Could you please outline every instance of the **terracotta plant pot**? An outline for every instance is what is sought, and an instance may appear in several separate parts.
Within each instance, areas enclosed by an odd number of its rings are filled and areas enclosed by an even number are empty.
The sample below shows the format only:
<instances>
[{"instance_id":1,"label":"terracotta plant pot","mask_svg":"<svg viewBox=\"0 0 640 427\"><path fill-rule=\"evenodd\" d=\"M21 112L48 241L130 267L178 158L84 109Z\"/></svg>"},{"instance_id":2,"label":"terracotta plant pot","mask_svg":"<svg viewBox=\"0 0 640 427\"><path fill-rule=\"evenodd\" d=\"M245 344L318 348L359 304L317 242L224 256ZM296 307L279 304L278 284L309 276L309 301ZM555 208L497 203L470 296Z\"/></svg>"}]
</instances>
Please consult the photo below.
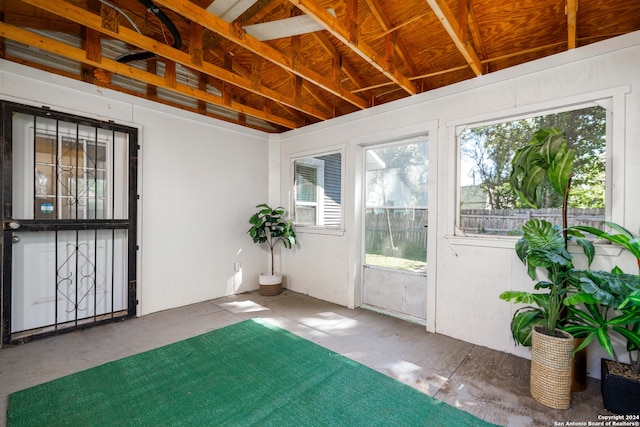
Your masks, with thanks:
<instances>
[{"instance_id":1,"label":"terracotta plant pot","mask_svg":"<svg viewBox=\"0 0 640 427\"><path fill-rule=\"evenodd\" d=\"M568 409L570 404L572 377L572 370L574 342L573 336L566 332L556 329L557 337L540 332L545 329L538 326L533 328L532 341L532 353L530 387L532 397L537 401L549 407L557 409Z\"/></svg>"}]
</instances>

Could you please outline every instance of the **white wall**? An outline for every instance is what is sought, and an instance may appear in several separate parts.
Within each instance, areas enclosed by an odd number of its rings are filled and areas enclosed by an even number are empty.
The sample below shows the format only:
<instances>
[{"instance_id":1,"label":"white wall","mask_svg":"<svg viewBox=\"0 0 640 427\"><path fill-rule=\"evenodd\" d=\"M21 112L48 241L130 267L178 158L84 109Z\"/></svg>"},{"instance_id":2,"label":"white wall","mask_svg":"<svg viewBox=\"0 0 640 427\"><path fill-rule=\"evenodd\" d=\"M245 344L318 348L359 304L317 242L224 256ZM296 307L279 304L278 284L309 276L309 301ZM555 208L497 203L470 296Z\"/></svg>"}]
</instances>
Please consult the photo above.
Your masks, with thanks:
<instances>
[{"instance_id":1,"label":"white wall","mask_svg":"<svg viewBox=\"0 0 640 427\"><path fill-rule=\"evenodd\" d=\"M139 223L138 315L145 314L257 288L257 275L267 269L267 255L265 250L253 244L246 232L249 227L248 220L256 204L266 201L268 192L269 144L267 134L205 117L25 67L8 61L0 61L0 98L35 106L45 105L55 110L114 122L139 128ZM242 272L234 273L235 261L241 262Z\"/></svg>"},{"instance_id":2,"label":"white wall","mask_svg":"<svg viewBox=\"0 0 640 427\"><path fill-rule=\"evenodd\" d=\"M640 180L640 75L640 33L634 33L527 64L279 135L268 135L0 60L0 98L118 122L140 128L140 216L139 315L256 288L257 273L267 269L267 252L251 243L246 233L248 218L256 204L264 201L289 207L290 179L287 160L292 156L329 148L343 148L345 159L344 193L345 229L335 233L299 233L299 247L283 253L281 265L290 289L350 307L359 306L361 241L359 189L362 144L382 141L428 131L430 139L431 169L430 196L427 329L492 348L526 356L529 350L514 347L508 327L514 307L497 298L504 289L528 289L532 286L513 250L514 240L470 238L453 235L456 211L456 153L454 129L459 124L504 117L542 109L561 103L572 103L597 95L615 93L614 138L610 159L612 163L612 219L636 231L640 226L640 199L634 185ZM608 251L601 262L606 265L619 264L631 271L635 266L631 258L617 259L618 252ZM598 356L589 358L593 376L597 376ZM242 262L242 274L234 274L233 262Z\"/></svg>"},{"instance_id":3,"label":"white wall","mask_svg":"<svg viewBox=\"0 0 640 427\"><path fill-rule=\"evenodd\" d=\"M346 191L343 200L346 217L344 233L327 234L298 232L300 247L282 254L283 269L287 276L289 288L343 305L357 306L359 302L361 237L358 208L361 200L359 189L361 144L409 135L422 126L430 130L431 175L430 209L435 211L429 219L429 230L437 230L437 235L429 236L427 329L487 347L528 357L529 349L515 346L510 336L509 323L516 307L499 299L498 294L507 289L532 289L532 284L514 251L515 238L492 239L455 236L456 200L456 171L457 159L455 129L458 125L530 113L562 105L571 105L595 98L610 98L609 107L614 109L612 145L610 149L611 219L635 230L640 229L640 198L634 184L640 181L640 82L640 31L447 87L279 135L281 162L280 203L291 208L289 162L291 157L317 152L325 147L345 146L346 160ZM624 256L618 258L619 251L600 249L602 265L619 264L632 273L636 267L632 259ZM590 375L598 377L600 352L591 348Z\"/></svg>"}]
</instances>

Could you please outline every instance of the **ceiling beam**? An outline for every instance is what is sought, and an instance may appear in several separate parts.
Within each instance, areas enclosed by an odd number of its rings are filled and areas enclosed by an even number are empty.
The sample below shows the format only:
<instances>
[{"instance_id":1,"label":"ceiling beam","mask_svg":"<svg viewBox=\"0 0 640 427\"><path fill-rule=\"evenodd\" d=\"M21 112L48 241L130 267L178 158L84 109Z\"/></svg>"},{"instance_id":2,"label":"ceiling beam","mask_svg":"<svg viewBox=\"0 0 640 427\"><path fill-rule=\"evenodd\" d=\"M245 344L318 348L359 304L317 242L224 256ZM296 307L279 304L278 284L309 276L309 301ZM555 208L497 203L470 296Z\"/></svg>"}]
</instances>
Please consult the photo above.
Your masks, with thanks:
<instances>
[{"instance_id":1,"label":"ceiling beam","mask_svg":"<svg viewBox=\"0 0 640 427\"><path fill-rule=\"evenodd\" d=\"M89 59L86 51L32 32L0 22L0 36L12 40L64 57L71 59L80 63L98 67L107 71L125 76L138 81L213 104L233 110L239 113L248 115L292 129L297 128L300 124L287 119L270 114L266 114L262 111L233 101L226 105L220 96L207 92L176 82L168 74L168 78L147 72L102 56L100 62Z\"/></svg>"},{"instance_id":2,"label":"ceiling beam","mask_svg":"<svg viewBox=\"0 0 640 427\"><path fill-rule=\"evenodd\" d=\"M249 35L241 31L234 31L233 26L188 0L154 0L155 4L168 8L188 19L197 23L248 50L261 56L276 65L339 97L361 109L369 108L368 102L356 95L338 86L331 80L303 65L296 69L292 63L290 57Z\"/></svg>"},{"instance_id":3,"label":"ceiling beam","mask_svg":"<svg viewBox=\"0 0 640 427\"><path fill-rule=\"evenodd\" d=\"M358 88L366 86L353 66L343 57L341 55L336 48L331 42L325 32L315 32L311 34L314 38L327 53L332 56L333 60L338 62L340 68L344 73L354 84Z\"/></svg>"},{"instance_id":4,"label":"ceiling beam","mask_svg":"<svg viewBox=\"0 0 640 427\"><path fill-rule=\"evenodd\" d=\"M389 65L386 63L384 55L379 55L368 45L358 37L354 37L353 29L347 29L339 23L337 18L311 0L288 0L321 25L335 37L388 78L407 92L412 95L417 93L415 85L405 76L395 69L390 69ZM358 39L353 42L353 38Z\"/></svg>"},{"instance_id":5,"label":"ceiling beam","mask_svg":"<svg viewBox=\"0 0 640 427\"><path fill-rule=\"evenodd\" d=\"M470 0L468 0L468 23L471 34L476 51L476 52L481 60L486 58L486 52L482 38L480 34L474 9L473 5ZM485 66L484 71L485 73L489 71L487 66Z\"/></svg>"},{"instance_id":6,"label":"ceiling beam","mask_svg":"<svg viewBox=\"0 0 640 427\"><path fill-rule=\"evenodd\" d=\"M293 99L284 95L280 92L263 86L253 87L251 80L224 69L208 62L202 61L199 65L194 60L193 56L199 56L183 52L170 46L140 34L133 30L120 26L117 33L107 28L103 27L99 16L61 0L23 0L24 2L40 8L47 11L67 18L87 27L101 32L107 35L146 50L153 52L167 59L222 80L243 89L292 107L321 120L325 120L331 117L328 113L313 107L297 105Z\"/></svg>"},{"instance_id":7,"label":"ceiling beam","mask_svg":"<svg viewBox=\"0 0 640 427\"><path fill-rule=\"evenodd\" d=\"M480 60L473 47L468 40L464 41L463 39L462 30L459 25L457 20L450 9L447 5L445 0L426 0L429 5L439 19L452 40L471 68L476 75L479 76L483 74L483 68Z\"/></svg>"},{"instance_id":8,"label":"ceiling beam","mask_svg":"<svg viewBox=\"0 0 640 427\"><path fill-rule=\"evenodd\" d=\"M568 49L573 49L577 47L577 20L578 0L566 0L566 13L567 17L568 37Z\"/></svg>"},{"instance_id":9,"label":"ceiling beam","mask_svg":"<svg viewBox=\"0 0 640 427\"><path fill-rule=\"evenodd\" d=\"M388 34L389 31L394 28L392 23L382 8L378 0L366 0L370 10L382 27L384 32ZM404 63L406 68L411 71L412 75L418 74L417 68L411 57L410 53L401 40L396 40L395 48L400 58Z\"/></svg>"}]
</instances>

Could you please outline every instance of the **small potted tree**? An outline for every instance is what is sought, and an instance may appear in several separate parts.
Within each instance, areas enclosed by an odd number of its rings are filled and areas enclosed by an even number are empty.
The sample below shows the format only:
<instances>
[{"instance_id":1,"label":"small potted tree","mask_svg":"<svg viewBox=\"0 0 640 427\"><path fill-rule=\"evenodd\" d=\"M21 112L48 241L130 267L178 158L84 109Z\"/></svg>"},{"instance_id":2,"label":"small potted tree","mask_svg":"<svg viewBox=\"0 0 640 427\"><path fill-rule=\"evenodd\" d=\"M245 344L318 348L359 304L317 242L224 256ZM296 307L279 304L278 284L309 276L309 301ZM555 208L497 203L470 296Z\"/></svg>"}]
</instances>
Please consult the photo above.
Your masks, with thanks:
<instances>
[{"instance_id":1,"label":"small potted tree","mask_svg":"<svg viewBox=\"0 0 640 427\"><path fill-rule=\"evenodd\" d=\"M273 208L266 204L260 204L256 206L259 210L250 217L249 222L252 225L248 232L254 243L262 244L266 243L270 250L271 258L271 273L260 273L259 282L259 293L262 295L273 296L282 293L282 274L275 272L274 257L274 249L280 243L286 248L290 248L296 244L296 237L292 221L285 218L285 210L281 207Z\"/></svg>"}]
</instances>

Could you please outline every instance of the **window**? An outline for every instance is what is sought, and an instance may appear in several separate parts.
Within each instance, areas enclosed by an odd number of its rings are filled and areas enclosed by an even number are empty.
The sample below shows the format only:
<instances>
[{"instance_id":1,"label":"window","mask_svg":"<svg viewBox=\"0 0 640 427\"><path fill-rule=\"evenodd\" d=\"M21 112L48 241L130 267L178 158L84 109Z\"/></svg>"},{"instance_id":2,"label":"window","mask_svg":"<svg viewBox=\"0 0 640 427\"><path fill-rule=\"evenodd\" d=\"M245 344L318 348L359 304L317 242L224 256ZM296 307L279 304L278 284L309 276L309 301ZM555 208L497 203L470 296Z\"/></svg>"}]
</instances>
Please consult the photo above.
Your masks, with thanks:
<instances>
[{"instance_id":1,"label":"window","mask_svg":"<svg viewBox=\"0 0 640 427\"><path fill-rule=\"evenodd\" d=\"M311 226L340 227L342 220L342 207L341 203L342 185L342 157L341 152L334 153L296 159L293 161L295 196L293 213L296 226Z\"/></svg>"},{"instance_id":2,"label":"window","mask_svg":"<svg viewBox=\"0 0 640 427\"><path fill-rule=\"evenodd\" d=\"M537 210L531 209L520 201L511 188L509 181L512 160L516 149L527 143L535 131L541 128L554 127L565 132L569 147L576 149L574 172L568 205L570 226L579 224L600 227L605 219L605 203L606 125L607 114L604 108L592 104L582 108L463 129L459 136L460 150L460 182L458 227L466 234L517 235L526 219L537 217L560 225L560 209L562 205L562 197L556 194L549 188L543 188L539 196L542 206Z\"/></svg>"}]
</instances>

